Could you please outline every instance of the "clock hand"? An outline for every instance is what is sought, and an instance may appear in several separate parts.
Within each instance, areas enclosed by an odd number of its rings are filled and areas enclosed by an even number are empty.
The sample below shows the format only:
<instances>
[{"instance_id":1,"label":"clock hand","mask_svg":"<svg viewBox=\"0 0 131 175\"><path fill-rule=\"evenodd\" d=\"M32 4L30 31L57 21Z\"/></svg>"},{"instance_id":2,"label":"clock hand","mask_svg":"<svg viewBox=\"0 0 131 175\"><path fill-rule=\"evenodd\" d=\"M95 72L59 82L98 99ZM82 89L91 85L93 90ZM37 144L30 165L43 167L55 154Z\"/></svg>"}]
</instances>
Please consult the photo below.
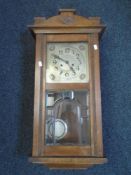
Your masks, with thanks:
<instances>
[{"instance_id":1,"label":"clock hand","mask_svg":"<svg viewBox=\"0 0 131 175\"><path fill-rule=\"evenodd\" d=\"M75 74L76 74L75 69L74 71L73 67L70 66L68 61L65 60L57 55L53 54L51 55L55 57L54 58L58 59L66 63L69 67L71 71Z\"/></svg>"},{"instance_id":2,"label":"clock hand","mask_svg":"<svg viewBox=\"0 0 131 175\"><path fill-rule=\"evenodd\" d=\"M70 70L75 74L76 74L75 70L73 69L74 68L70 66Z\"/></svg>"},{"instance_id":3,"label":"clock hand","mask_svg":"<svg viewBox=\"0 0 131 175\"><path fill-rule=\"evenodd\" d=\"M57 55L53 54L51 55L55 57L54 58L62 61L66 63L67 65L69 62L63 59Z\"/></svg>"}]
</instances>

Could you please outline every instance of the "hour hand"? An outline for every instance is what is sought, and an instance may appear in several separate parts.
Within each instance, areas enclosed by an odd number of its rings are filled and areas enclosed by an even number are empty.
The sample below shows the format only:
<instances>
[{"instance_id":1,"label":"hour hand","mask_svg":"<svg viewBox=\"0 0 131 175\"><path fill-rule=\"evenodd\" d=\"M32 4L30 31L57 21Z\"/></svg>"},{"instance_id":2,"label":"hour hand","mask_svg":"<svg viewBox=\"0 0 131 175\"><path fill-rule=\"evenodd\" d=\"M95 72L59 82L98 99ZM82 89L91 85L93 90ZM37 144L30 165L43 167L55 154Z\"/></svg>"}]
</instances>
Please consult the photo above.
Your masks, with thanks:
<instances>
[{"instance_id":1,"label":"hour hand","mask_svg":"<svg viewBox=\"0 0 131 175\"><path fill-rule=\"evenodd\" d=\"M70 67L70 69L75 75L76 73L73 67Z\"/></svg>"},{"instance_id":2,"label":"hour hand","mask_svg":"<svg viewBox=\"0 0 131 175\"><path fill-rule=\"evenodd\" d=\"M52 54L52 56L56 59L60 60L66 63L66 64L70 63L67 61L55 54Z\"/></svg>"},{"instance_id":3,"label":"hour hand","mask_svg":"<svg viewBox=\"0 0 131 175\"><path fill-rule=\"evenodd\" d=\"M65 60L57 55L56 54L52 54L52 56L56 59L60 60L67 64L72 72L75 74L77 73L75 71L74 68L69 65L69 61Z\"/></svg>"}]
</instances>

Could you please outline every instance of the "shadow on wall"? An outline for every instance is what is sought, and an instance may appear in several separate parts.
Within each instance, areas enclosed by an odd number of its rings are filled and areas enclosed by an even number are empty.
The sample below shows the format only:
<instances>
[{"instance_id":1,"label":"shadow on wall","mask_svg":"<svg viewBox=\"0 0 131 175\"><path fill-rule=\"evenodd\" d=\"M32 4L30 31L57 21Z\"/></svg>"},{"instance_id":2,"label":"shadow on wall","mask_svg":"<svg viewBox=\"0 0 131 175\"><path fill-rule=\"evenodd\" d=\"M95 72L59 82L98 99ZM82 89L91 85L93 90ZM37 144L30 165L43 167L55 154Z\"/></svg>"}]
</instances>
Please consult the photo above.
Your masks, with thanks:
<instances>
[{"instance_id":1,"label":"shadow on wall","mask_svg":"<svg viewBox=\"0 0 131 175\"><path fill-rule=\"evenodd\" d=\"M33 111L34 93L34 78L35 52L34 54L35 48L35 39L34 39L29 31L27 31L22 34L21 35L20 40L22 48L22 54L21 52L22 58L22 80L21 99L21 115L19 123L18 134L17 153L23 155L30 156L32 151L32 144L33 126Z\"/></svg>"}]
</instances>

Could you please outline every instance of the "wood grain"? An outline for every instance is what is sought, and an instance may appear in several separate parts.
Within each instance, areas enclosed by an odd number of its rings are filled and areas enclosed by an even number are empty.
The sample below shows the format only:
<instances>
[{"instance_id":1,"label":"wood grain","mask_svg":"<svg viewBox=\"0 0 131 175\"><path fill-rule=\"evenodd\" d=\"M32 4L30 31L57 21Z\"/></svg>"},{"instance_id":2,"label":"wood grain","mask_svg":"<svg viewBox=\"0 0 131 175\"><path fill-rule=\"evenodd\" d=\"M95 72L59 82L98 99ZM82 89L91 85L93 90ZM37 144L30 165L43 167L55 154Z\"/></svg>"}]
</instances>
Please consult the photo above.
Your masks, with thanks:
<instances>
[{"instance_id":1,"label":"wood grain","mask_svg":"<svg viewBox=\"0 0 131 175\"><path fill-rule=\"evenodd\" d=\"M91 147L89 146L45 146L44 149L44 155L47 156L67 156L65 157L69 156L67 157L72 156L76 156L74 157L79 156L91 156Z\"/></svg>"},{"instance_id":2,"label":"wood grain","mask_svg":"<svg viewBox=\"0 0 131 175\"><path fill-rule=\"evenodd\" d=\"M39 119L40 113L40 87L41 81L40 83L41 75L41 68L40 68L38 63L40 62L38 61L42 61L41 58L41 48L42 38L42 34L37 34L36 37L36 47L35 64L35 81L34 98L34 120L33 125L34 123L33 130L33 150L32 152L33 156L38 156L39 154L39 129L40 123L39 121L40 117Z\"/></svg>"},{"instance_id":3,"label":"wood grain","mask_svg":"<svg viewBox=\"0 0 131 175\"><path fill-rule=\"evenodd\" d=\"M89 83L46 83L46 89L49 90L58 90L56 91L62 90L66 90L64 89L70 90L74 90L72 89L76 90L80 89L83 90L88 89L89 91Z\"/></svg>"},{"instance_id":4,"label":"wood grain","mask_svg":"<svg viewBox=\"0 0 131 175\"><path fill-rule=\"evenodd\" d=\"M53 159L53 157L49 158L33 157L28 159L30 160L29 161L33 162L34 163L43 164L48 166L49 168L54 169L59 169L57 168L62 169L60 168L69 169L83 169L91 167L93 165L101 164L106 163L107 163L107 159L102 157L86 158L78 158L80 157L74 158L58 158L54 157Z\"/></svg>"}]
</instances>

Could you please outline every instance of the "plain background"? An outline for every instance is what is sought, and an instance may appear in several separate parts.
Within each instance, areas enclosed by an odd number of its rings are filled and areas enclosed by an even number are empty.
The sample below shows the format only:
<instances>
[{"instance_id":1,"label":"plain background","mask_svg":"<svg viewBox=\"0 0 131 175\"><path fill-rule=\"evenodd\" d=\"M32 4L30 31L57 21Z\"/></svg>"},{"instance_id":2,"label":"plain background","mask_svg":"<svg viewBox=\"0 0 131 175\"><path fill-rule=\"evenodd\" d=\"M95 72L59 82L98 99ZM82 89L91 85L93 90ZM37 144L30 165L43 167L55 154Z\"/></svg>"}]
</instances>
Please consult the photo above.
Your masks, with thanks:
<instances>
[{"instance_id":1,"label":"plain background","mask_svg":"<svg viewBox=\"0 0 131 175\"><path fill-rule=\"evenodd\" d=\"M89 175L127 175L131 174L131 93L131 0L0 0L0 81L0 175L50 175L59 174L70 175L74 174ZM99 165L86 170L55 170L51 171L41 165L35 165L28 162L28 158L31 154L32 138L33 101L34 71L34 49L35 43L33 38L27 28L27 25L32 24L34 16L43 16L48 17L56 15L59 8L76 8L78 15L85 16L100 16L107 27L102 37L100 46L101 50L101 76L102 98L103 128L104 146L105 154L108 159L108 163L103 165Z\"/></svg>"}]
</instances>

